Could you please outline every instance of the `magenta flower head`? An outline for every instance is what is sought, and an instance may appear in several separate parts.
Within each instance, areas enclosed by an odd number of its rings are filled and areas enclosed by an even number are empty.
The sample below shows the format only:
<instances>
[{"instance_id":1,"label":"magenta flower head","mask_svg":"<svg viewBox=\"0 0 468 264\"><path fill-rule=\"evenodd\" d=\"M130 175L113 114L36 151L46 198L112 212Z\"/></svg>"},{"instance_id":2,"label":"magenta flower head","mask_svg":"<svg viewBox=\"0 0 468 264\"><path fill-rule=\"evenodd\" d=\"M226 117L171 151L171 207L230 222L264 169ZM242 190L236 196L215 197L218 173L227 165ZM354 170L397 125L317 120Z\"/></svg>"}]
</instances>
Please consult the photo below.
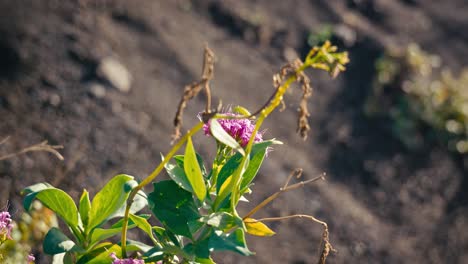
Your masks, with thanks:
<instances>
[{"instance_id":1,"label":"magenta flower head","mask_svg":"<svg viewBox=\"0 0 468 264\"><path fill-rule=\"evenodd\" d=\"M216 119L219 123L226 132L239 142L242 147L245 147L248 143L256 125L250 120L246 118L242 119ZM211 135L210 128L210 121L204 125L203 128L205 135ZM262 141L262 133L258 132L255 136L254 142L256 143ZM240 115L235 114L230 112L224 114L226 115L235 117Z\"/></svg>"},{"instance_id":2,"label":"magenta flower head","mask_svg":"<svg viewBox=\"0 0 468 264\"><path fill-rule=\"evenodd\" d=\"M29 254L31 255L28 255L27 259L27 263L30 264L34 264L35 258L33 254Z\"/></svg>"},{"instance_id":3,"label":"magenta flower head","mask_svg":"<svg viewBox=\"0 0 468 264\"><path fill-rule=\"evenodd\" d=\"M125 259L119 259L113 251L110 255L114 260L113 260L112 264L144 264L144 260L134 259L129 258Z\"/></svg>"},{"instance_id":4,"label":"magenta flower head","mask_svg":"<svg viewBox=\"0 0 468 264\"><path fill-rule=\"evenodd\" d=\"M12 239L11 236L11 232L13 227L11 217L8 211L3 211L1 212L0 213L0 242L3 242L8 239Z\"/></svg>"}]
</instances>

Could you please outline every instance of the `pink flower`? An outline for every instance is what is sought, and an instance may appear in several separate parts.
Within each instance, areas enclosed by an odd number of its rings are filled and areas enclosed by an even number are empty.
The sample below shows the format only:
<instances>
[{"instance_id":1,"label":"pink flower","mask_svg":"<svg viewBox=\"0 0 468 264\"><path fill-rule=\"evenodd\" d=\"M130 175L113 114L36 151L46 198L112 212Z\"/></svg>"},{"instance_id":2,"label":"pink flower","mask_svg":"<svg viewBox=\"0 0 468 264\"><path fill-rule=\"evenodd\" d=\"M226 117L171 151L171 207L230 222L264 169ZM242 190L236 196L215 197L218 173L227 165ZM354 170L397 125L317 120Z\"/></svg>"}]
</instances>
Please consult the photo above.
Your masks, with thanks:
<instances>
[{"instance_id":1,"label":"pink flower","mask_svg":"<svg viewBox=\"0 0 468 264\"><path fill-rule=\"evenodd\" d=\"M112 264L144 264L144 262L143 260L127 258L128 259L119 259L113 251L110 255L114 260L113 260Z\"/></svg>"},{"instance_id":2,"label":"pink flower","mask_svg":"<svg viewBox=\"0 0 468 264\"><path fill-rule=\"evenodd\" d=\"M246 119L217 119L217 120L224 130L240 143L242 147L245 147L248 143L256 125L250 121L252 120ZM211 135L209 122L204 125L203 128L205 135ZM257 132L255 136L254 142L262 142L262 133ZM231 116L240 116L233 113L226 113L226 115Z\"/></svg>"},{"instance_id":3,"label":"pink flower","mask_svg":"<svg viewBox=\"0 0 468 264\"><path fill-rule=\"evenodd\" d=\"M1 212L0 213L0 241L4 241L7 239L12 239L11 236L11 232L13 227L11 217L8 211L3 211Z\"/></svg>"},{"instance_id":4,"label":"pink flower","mask_svg":"<svg viewBox=\"0 0 468 264\"><path fill-rule=\"evenodd\" d=\"M29 254L31 255L28 255L27 259L28 263L27 261L28 264L33 264L35 260L35 258L33 254Z\"/></svg>"}]
</instances>

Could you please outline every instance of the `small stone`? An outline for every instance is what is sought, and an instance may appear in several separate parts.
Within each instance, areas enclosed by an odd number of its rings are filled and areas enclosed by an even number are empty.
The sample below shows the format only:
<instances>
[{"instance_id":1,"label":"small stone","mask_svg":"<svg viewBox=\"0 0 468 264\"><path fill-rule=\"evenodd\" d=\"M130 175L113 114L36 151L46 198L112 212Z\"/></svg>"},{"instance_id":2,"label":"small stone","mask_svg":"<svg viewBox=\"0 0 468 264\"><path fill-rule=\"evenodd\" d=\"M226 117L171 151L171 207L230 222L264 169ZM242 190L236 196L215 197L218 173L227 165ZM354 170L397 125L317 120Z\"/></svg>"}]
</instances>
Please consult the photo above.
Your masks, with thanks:
<instances>
[{"instance_id":1,"label":"small stone","mask_svg":"<svg viewBox=\"0 0 468 264\"><path fill-rule=\"evenodd\" d=\"M116 59L112 57L107 57L102 60L99 65L97 71L97 75L101 78L109 82L113 86L120 91L125 93L129 92L131 88L131 84L133 79L131 74L123 64Z\"/></svg>"},{"instance_id":2,"label":"small stone","mask_svg":"<svg viewBox=\"0 0 468 264\"><path fill-rule=\"evenodd\" d=\"M61 101L61 99L59 95L54 93L49 96L49 102L52 106L56 106L55 107L59 105Z\"/></svg>"},{"instance_id":3,"label":"small stone","mask_svg":"<svg viewBox=\"0 0 468 264\"><path fill-rule=\"evenodd\" d=\"M95 96L97 98L101 98L105 97L106 93L106 90L104 86L100 84L96 83L92 83L94 84L91 84L89 89L90 89L91 94Z\"/></svg>"}]
</instances>

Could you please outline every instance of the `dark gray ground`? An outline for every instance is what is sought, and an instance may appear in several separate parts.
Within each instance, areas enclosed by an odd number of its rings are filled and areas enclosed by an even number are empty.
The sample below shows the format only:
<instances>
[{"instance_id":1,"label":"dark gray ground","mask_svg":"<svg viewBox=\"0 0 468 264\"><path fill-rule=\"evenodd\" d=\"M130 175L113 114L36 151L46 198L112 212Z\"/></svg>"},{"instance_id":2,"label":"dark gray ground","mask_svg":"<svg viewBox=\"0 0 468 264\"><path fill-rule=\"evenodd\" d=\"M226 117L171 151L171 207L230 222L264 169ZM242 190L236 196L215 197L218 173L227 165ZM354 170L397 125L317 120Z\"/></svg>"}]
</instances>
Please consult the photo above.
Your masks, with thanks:
<instances>
[{"instance_id":1,"label":"dark gray ground","mask_svg":"<svg viewBox=\"0 0 468 264\"><path fill-rule=\"evenodd\" d=\"M345 1L208 1L154 1L148 0L118 1L0 0L0 137L11 135L10 141L0 149L4 153L47 139L52 143L64 145L65 162L61 162L46 153L35 153L0 162L0 205L10 199L13 210L21 210L19 190L31 184L44 180L70 192L75 199L84 187L93 192L113 175L124 172L143 179L157 164L160 152L168 151L174 113L185 84L200 78L203 48L206 42L217 55L213 85L215 103L221 99L225 105L242 105L252 110L264 103L272 92L271 77L285 61L285 55L295 49L302 57L309 48L306 41L309 33L318 32L327 24L344 26L357 37L351 43L338 36L335 41L350 52L351 63L347 72L332 82L324 73L309 72L315 91L310 103L312 129L309 140L304 142L294 133L298 94L286 97L287 111L275 112L266 124L266 138L274 137L286 142L268 157L254 188L253 205L278 189L291 169L302 166L308 179L327 171L327 181L283 196L257 216L276 216L297 213L311 214L329 223L331 240L338 252L330 256L329 263L468 263L467 160L450 154L440 147L428 145L420 152L408 152L390 132L388 120L364 118L362 107L374 76L374 62L385 49L402 49L410 42L418 42L425 50L440 54L446 65L458 71L466 63L468 54L468 3L462 0L442 1L402 0L396 1L349 0ZM318 225L298 220L271 225L278 235L270 238L249 238L250 248L258 254L248 259L232 254L216 256L219 263L316 263L322 227ZM134 75L130 93L119 92L96 74L97 64L108 55L116 58ZM200 98L189 104L185 129L195 122L197 113L203 109L204 101ZM196 148L203 154L209 154L215 146L207 137L196 138ZM101 97L95 95L92 87L101 84L106 93Z\"/></svg>"}]
</instances>

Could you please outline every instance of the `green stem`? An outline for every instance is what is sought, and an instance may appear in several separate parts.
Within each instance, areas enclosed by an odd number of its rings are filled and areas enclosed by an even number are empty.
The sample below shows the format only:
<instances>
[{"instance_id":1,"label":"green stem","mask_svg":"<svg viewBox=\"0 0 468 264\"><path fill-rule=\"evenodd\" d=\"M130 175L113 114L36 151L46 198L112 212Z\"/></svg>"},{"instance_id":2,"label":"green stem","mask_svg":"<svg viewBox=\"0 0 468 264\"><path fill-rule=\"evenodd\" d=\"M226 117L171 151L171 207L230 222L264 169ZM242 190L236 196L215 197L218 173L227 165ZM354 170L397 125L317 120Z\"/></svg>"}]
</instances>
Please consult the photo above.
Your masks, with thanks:
<instances>
[{"instance_id":1,"label":"green stem","mask_svg":"<svg viewBox=\"0 0 468 264\"><path fill-rule=\"evenodd\" d=\"M227 161L226 154L227 152L232 150L229 147L229 149L221 143L217 142L217 153L213 163L212 169L212 173L210 181L211 186L210 191L211 192L216 191L217 186L216 185L219 173L226 162Z\"/></svg>"},{"instance_id":2,"label":"green stem","mask_svg":"<svg viewBox=\"0 0 468 264\"><path fill-rule=\"evenodd\" d=\"M80 246L84 246L86 242L86 240L83 234L80 230L75 227L71 226L69 226L72 232L77 239L80 243Z\"/></svg>"},{"instance_id":3,"label":"green stem","mask_svg":"<svg viewBox=\"0 0 468 264\"><path fill-rule=\"evenodd\" d=\"M180 148L184 145L188 138L192 136L202 128L204 124L203 122L199 122L186 133L172 148L164 157L164 160L154 169L152 173L148 176L137 186L133 189L128 198L124 216L123 220L123 224L121 240L121 244L122 254L123 258L126 258L126 245L128 226L130 209L134 199L137 193L144 187L153 181L160 173L164 167Z\"/></svg>"},{"instance_id":4,"label":"green stem","mask_svg":"<svg viewBox=\"0 0 468 264\"><path fill-rule=\"evenodd\" d=\"M297 80L297 74L305 70L308 66L308 64L304 64L299 68L297 69L296 74L291 76L278 88L274 98L270 101L269 105L262 110L261 109L259 117L256 121L256 124L248 143L246 149L246 153L241 162L239 167L240 169L236 170L233 176L229 189L231 193L231 208L236 216L237 214L235 209L237 205L240 195L239 195L242 171L242 169L246 164L249 158L253 145L255 137L259 130L263 122L270 113L280 105L283 96L292 83Z\"/></svg>"},{"instance_id":5,"label":"green stem","mask_svg":"<svg viewBox=\"0 0 468 264\"><path fill-rule=\"evenodd\" d=\"M239 166L237 170L233 173L232 178L227 187L223 190L219 194L214 203L213 208L216 210L223 200L227 198L230 193L231 195L231 209L234 214L237 215L237 213L235 209L237 205L239 197L239 189L241 181L241 176L250 156L256 134L257 134L263 122L270 113L280 104L284 94L293 82L297 81L297 76L296 74L289 77L276 91L275 95L265 107L260 111L258 119L256 120L256 124L245 150L245 155L241 161ZM298 68L296 72L297 74L305 70L311 64L307 63Z\"/></svg>"}]
</instances>

